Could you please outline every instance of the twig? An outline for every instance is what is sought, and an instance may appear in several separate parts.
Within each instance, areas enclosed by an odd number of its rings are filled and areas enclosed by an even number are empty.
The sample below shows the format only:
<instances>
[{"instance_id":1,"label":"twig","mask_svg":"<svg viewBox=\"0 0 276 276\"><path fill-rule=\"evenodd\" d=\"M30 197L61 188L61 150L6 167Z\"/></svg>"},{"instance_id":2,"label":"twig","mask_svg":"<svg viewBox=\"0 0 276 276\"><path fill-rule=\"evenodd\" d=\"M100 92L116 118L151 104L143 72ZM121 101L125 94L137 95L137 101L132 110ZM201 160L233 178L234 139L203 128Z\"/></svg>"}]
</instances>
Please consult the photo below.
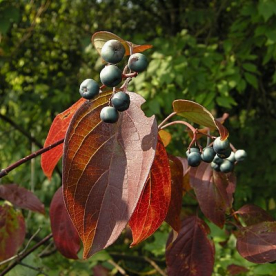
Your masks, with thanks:
<instances>
[{"instance_id":1,"label":"twig","mask_svg":"<svg viewBox=\"0 0 276 276\"><path fill-rule=\"evenodd\" d=\"M163 120L158 126L158 130L160 130L163 125L171 118L178 113L174 112L172 113Z\"/></svg>"},{"instance_id":2,"label":"twig","mask_svg":"<svg viewBox=\"0 0 276 276\"><path fill-rule=\"evenodd\" d=\"M4 270L1 272L0 276L4 276L7 273L18 264L25 258L39 247L45 243L50 239L53 237L52 233L51 233L39 242L26 252L20 255L15 262L14 262Z\"/></svg>"},{"instance_id":3,"label":"twig","mask_svg":"<svg viewBox=\"0 0 276 276\"><path fill-rule=\"evenodd\" d=\"M124 269L115 262L112 260L108 260L108 264L109 263L113 266L123 275L128 276L128 275Z\"/></svg>"},{"instance_id":4,"label":"twig","mask_svg":"<svg viewBox=\"0 0 276 276\"><path fill-rule=\"evenodd\" d=\"M24 163L25 163L30 160L40 155L45 152L46 152L59 145L63 143L64 141L64 139L62 139L49 146L41 149L21 159L13 164L9 166L5 169L2 169L0 172L0 178L6 175L11 171Z\"/></svg>"},{"instance_id":5,"label":"twig","mask_svg":"<svg viewBox=\"0 0 276 276\"><path fill-rule=\"evenodd\" d=\"M158 273L163 276L167 276L166 275L164 272L154 261L147 257L145 257L145 259L151 266L155 268Z\"/></svg>"}]
</instances>

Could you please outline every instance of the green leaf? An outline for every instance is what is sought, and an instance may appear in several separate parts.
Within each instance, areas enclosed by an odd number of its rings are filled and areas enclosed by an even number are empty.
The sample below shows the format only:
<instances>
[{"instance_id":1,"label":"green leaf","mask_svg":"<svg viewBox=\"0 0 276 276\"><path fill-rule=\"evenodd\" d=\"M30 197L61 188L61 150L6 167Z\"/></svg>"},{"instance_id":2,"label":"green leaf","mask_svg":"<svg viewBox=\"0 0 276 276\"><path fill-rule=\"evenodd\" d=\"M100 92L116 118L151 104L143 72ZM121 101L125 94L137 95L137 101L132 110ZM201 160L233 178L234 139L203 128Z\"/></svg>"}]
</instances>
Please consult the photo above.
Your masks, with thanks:
<instances>
[{"instance_id":1,"label":"green leaf","mask_svg":"<svg viewBox=\"0 0 276 276\"><path fill-rule=\"evenodd\" d=\"M184 100L175 100L173 103L173 108L177 115L184 117L190 121L199 125L208 127L213 130L217 128L223 141L225 139L228 137L228 133L227 129L217 122L211 113L205 108L201 105L192 101Z\"/></svg>"},{"instance_id":2,"label":"green leaf","mask_svg":"<svg viewBox=\"0 0 276 276\"><path fill-rule=\"evenodd\" d=\"M257 79L253 74L245 72L244 74L246 81L256 89L258 89L258 81Z\"/></svg>"},{"instance_id":3,"label":"green leaf","mask_svg":"<svg viewBox=\"0 0 276 276\"><path fill-rule=\"evenodd\" d=\"M254 73L258 72L257 67L257 66L251 63L244 63L242 66L245 70L250 72Z\"/></svg>"},{"instance_id":4,"label":"green leaf","mask_svg":"<svg viewBox=\"0 0 276 276\"><path fill-rule=\"evenodd\" d=\"M265 22L274 14L276 14L276 2L273 0L260 0L258 6L258 11L260 15L264 17Z\"/></svg>"}]
</instances>

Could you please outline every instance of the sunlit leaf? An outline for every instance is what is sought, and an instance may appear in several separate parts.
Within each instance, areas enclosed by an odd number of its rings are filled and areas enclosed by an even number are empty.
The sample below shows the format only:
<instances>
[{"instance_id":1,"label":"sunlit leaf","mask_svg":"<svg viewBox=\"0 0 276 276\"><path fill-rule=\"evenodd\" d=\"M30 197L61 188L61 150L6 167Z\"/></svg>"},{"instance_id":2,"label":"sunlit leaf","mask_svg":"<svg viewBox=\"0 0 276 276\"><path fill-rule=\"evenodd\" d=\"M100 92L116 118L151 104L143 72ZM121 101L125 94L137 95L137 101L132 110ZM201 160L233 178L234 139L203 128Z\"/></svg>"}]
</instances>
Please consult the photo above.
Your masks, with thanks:
<instances>
[{"instance_id":1,"label":"sunlit leaf","mask_svg":"<svg viewBox=\"0 0 276 276\"><path fill-rule=\"evenodd\" d=\"M158 131L160 138L161 136L161 139L165 147L167 147L170 142L172 138L171 134L168 132L164 130L159 130L159 133Z\"/></svg>"},{"instance_id":2,"label":"sunlit leaf","mask_svg":"<svg viewBox=\"0 0 276 276\"><path fill-rule=\"evenodd\" d=\"M44 144L44 148L64 138L68 127L72 118L76 111L86 100L81 98L74 104L69 108L56 116L51 126ZM63 153L63 144L61 144L56 147L42 154L41 159L41 166L44 173L49 179L51 178L53 171Z\"/></svg>"},{"instance_id":3,"label":"sunlit leaf","mask_svg":"<svg viewBox=\"0 0 276 276\"><path fill-rule=\"evenodd\" d=\"M166 218L166 222L177 232L179 232L181 225L180 215L182 206L183 184L183 168L182 163L177 157L170 155L169 156L169 161L171 173L171 199L168 212Z\"/></svg>"},{"instance_id":4,"label":"sunlit leaf","mask_svg":"<svg viewBox=\"0 0 276 276\"><path fill-rule=\"evenodd\" d=\"M207 235L210 233L210 229L204 221L195 216L187 217L182 223L182 227L176 240L172 244L172 233L169 237L167 244L166 255L167 271L169 276L211 276L213 271L215 250L213 242L209 240Z\"/></svg>"},{"instance_id":5,"label":"sunlit leaf","mask_svg":"<svg viewBox=\"0 0 276 276\"><path fill-rule=\"evenodd\" d=\"M33 211L35 212L44 213L45 211L43 203L37 198L37 196L30 191L26 189L15 184L7 184L3 185L0 185L0 198L10 201L11 203L17 207Z\"/></svg>"},{"instance_id":6,"label":"sunlit leaf","mask_svg":"<svg viewBox=\"0 0 276 276\"><path fill-rule=\"evenodd\" d=\"M190 183L194 190L199 204L201 209L205 216L218 226L222 228L225 222L225 213L229 213L232 206L233 198L233 194L235 190L235 185L236 181L234 176L232 173L228 174L217 172L211 169L210 164L203 162L197 167L190 169Z\"/></svg>"},{"instance_id":7,"label":"sunlit leaf","mask_svg":"<svg viewBox=\"0 0 276 276\"><path fill-rule=\"evenodd\" d=\"M21 212L19 210L15 210L11 205L3 203L5 204L0 205L0 261L5 260L15 255L23 243L25 238L26 229L25 228L25 222Z\"/></svg>"},{"instance_id":8,"label":"sunlit leaf","mask_svg":"<svg viewBox=\"0 0 276 276\"><path fill-rule=\"evenodd\" d=\"M104 31L99 31L94 34L91 39L92 43L96 49L99 54L101 54L101 50L104 44L109 40L117 40L121 42L126 50L125 55L130 55L130 44L133 48L133 53L137 53L142 52L148 49L152 48L152 45L137 45L130 42L126 41L118 36L110 32Z\"/></svg>"},{"instance_id":9,"label":"sunlit leaf","mask_svg":"<svg viewBox=\"0 0 276 276\"><path fill-rule=\"evenodd\" d=\"M61 186L56 192L52 200L50 207L50 219L54 242L59 252L67 258L78 259L77 254L80 248L81 241L76 229L73 224L69 216L64 203Z\"/></svg>"},{"instance_id":10,"label":"sunlit leaf","mask_svg":"<svg viewBox=\"0 0 276 276\"><path fill-rule=\"evenodd\" d=\"M248 226L252 225L257 224L264 221L274 221L273 217L267 212L258 206L251 204L247 204L243 206L238 210L234 213L240 215L246 224Z\"/></svg>"},{"instance_id":11,"label":"sunlit leaf","mask_svg":"<svg viewBox=\"0 0 276 276\"><path fill-rule=\"evenodd\" d=\"M120 113L120 117L117 123L111 124L101 122L99 114L103 107L108 105L111 93L101 93L95 100L86 102L78 109L71 122L66 135L63 162L63 190L66 207L73 222L82 240L84 247L83 257L86 258L113 243L118 237L128 222L136 206L144 187L154 158L158 132L155 117L147 118L140 107L144 100L139 94L129 92L131 105L128 110Z\"/></svg>"},{"instance_id":12,"label":"sunlit leaf","mask_svg":"<svg viewBox=\"0 0 276 276\"><path fill-rule=\"evenodd\" d=\"M156 154L151 169L149 176L147 180L145 188L140 198L136 208L129 222L130 227L132 232L133 241L131 246L134 246L146 239L154 233L159 227L165 219L167 214L170 203L171 197L171 177L169 161L167 155L165 148L162 142L160 137L158 137L158 141L156 149Z\"/></svg>"},{"instance_id":13,"label":"sunlit leaf","mask_svg":"<svg viewBox=\"0 0 276 276\"><path fill-rule=\"evenodd\" d=\"M254 263L263 263L272 262L276 260L276 222L261 222L261 223L246 227L240 229L237 236L237 249L241 256L247 260Z\"/></svg>"},{"instance_id":14,"label":"sunlit leaf","mask_svg":"<svg viewBox=\"0 0 276 276\"><path fill-rule=\"evenodd\" d=\"M226 128L218 121L217 121L209 111L201 105L192 101L184 100L175 100L173 103L173 108L177 115L184 117L189 120L189 121L197 124L203 126L210 128L211 130L218 129L219 132L222 140L226 139L228 136L228 132Z\"/></svg>"}]
</instances>

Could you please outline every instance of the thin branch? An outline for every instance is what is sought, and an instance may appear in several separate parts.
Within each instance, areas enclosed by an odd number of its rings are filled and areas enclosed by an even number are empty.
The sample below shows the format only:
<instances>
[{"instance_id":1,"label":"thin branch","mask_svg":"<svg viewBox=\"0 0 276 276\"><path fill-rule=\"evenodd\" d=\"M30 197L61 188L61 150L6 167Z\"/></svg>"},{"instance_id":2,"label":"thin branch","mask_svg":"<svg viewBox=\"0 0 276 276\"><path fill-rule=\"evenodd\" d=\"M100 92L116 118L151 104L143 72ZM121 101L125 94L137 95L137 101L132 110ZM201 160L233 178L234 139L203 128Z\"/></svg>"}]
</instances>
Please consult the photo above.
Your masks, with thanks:
<instances>
[{"instance_id":1,"label":"thin branch","mask_svg":"<svg viewBox=\"0 0 276 276\"><path fill-rule=\"evenodd\" d=\"M20 132L32 142L38 146L40 148L41 148L44 146L32 136L24 129L19 125L17 124L12 120L8 117L2 114L0 114L0 118L8 123L12 126L17 130Z\"/></svg>"},{"instance_id":2,"label":"thin branch","mask_svg":"<svg viewBox=\"0 0 276 276\"><path fill-rule=\"evenodd\" d=\"M128 276L128 275L124 269L115 262L112 260L108 260L108 264L109 263L113 266L123 275Z\"/></svg>"},{"instance_id":3,"label":"thin branch","mask_svg":"<svg viewBox=\"0 0 276 276\"><path fill-rule=\"evenodd\" d=\"M20 160L9 166L6 169L2 169L0 172L0 178L1 178L6 175L11 171L24 163L25 163L30 160L42 154L63 143L64 141L64 139L62 139L49 146L41 149L25 157Z\"/></svg>"},{"instance_id":4,"label":"thin branch","mask_svg":"<svg viewBox=\"0 0 276 276\"><path fill-rule=\"evenodd\" d=\"M51 233L39 242L26 252L20 255L15 262L14 262L4 270L1 272L0 276L4 276L7 273L23 260L25 258L34 251L49 240L53 237L52 233Z\"/></svg>"},{"instance_id":5,"label":"thin branch","mask_svg":"<svg viewBox=\"0 0 276 276\"><path fill-rule=\"evenodd\" d=\"M165 276L167 275L164 273L164 272L154 261L147 257L145 257L145 259L151 266L155 268L155 269L160 275Z\"/></svg>"},{"instance_id":6,"label":"thin branch","mask_svg":"<svg viewBox=\"0 0 276 276\"><path fill-rule=\"evenodd\" d=\"M160 130L163 125L171 118L178 113L175 112L173 112L163 120L158 126L158 130Z\"/></svg>"}]
</instances>

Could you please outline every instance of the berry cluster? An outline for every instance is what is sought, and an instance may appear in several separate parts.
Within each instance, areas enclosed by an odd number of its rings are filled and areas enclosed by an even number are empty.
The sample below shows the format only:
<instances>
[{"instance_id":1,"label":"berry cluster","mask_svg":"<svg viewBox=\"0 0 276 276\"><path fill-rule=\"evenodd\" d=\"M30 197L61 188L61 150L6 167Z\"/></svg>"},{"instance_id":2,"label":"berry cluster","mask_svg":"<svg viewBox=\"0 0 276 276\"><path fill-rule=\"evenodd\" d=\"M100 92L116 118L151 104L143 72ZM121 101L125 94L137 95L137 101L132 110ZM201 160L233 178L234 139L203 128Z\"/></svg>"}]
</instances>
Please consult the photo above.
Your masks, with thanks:
<instances>
[{"instance_id":1,"label":"berry cluster","mask_svg":"<svg viewBox=\"0 0 276 276\"><path fill-rule=\"evenodd\" d=\"M188 164L189 166L196 167L203 161L207 163L211 163L212 169L225 173L229 173L229 172L233 171L235 163L241 161L245 159L247 155L245 151L241 149L240 150L232 151L229 140L228 139L222 140L218 136L214 141L212 146L209 146L200 151L200 149L196 147L191 148L186 152Z\"/></svg>"},{"instance_id":2,"label":"berry cluster","mask_svg":"<svg viewBox=\"0 0 276 276\"><path fill-rule=\"evenodd\" d=\"M79 92L82 97L88 100L92 99L100 93L102 87L112 87L114 88L119 85L123 79L128 77L128 75L123 73L116 64L122 61L125 55L125 47L120 41L116 40L108 40L103 46L101 50L101 56L103 60L107 62L107 65L101 70L100 75L100 79L103 85L104 86L100 87L95 80L91 79L86 79L81 83ZM113 89L114 92L110 100L110 106L105 107L101 110L100 117L103 122L110 123L114 123L118 121L119 117L119 113L128 109L130 104L130 98L128 94L123 91L115 92L117 90ZM140 53L136 53L130 55L127 65L124 71L130 70L132 72L139 73L145 70L148 64L146 56Z\"/></svg>"}]
</instances>

